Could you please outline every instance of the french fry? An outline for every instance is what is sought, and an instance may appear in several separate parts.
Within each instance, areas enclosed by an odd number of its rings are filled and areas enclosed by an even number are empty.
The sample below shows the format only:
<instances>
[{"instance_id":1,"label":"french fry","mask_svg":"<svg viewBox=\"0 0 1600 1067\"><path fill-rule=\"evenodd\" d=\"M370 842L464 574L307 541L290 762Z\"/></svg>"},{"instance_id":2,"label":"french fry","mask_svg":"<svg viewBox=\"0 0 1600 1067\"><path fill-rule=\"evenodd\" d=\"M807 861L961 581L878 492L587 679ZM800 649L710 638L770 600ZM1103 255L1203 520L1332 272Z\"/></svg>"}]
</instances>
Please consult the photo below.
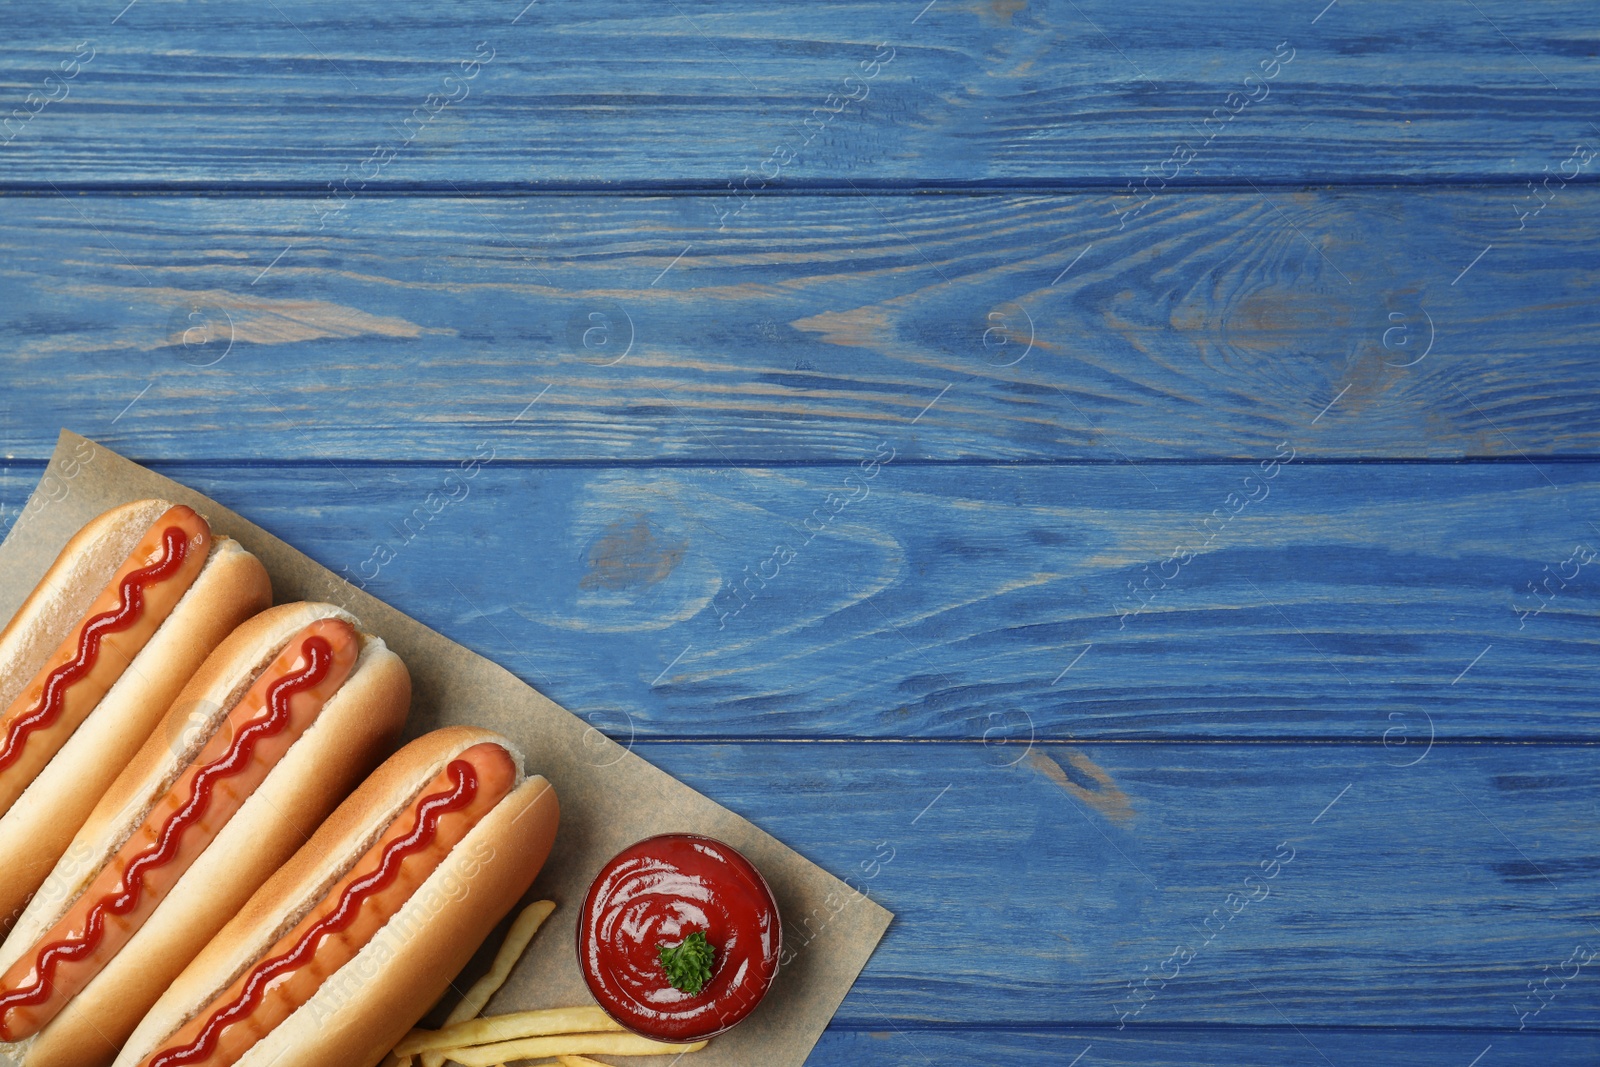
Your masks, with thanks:
<instances>
[{"instance_id":1,"label":"french fry","mask_svg":"<svg viewBox=\"0 0 1600 1067\"><path fill-rule=\"evenodd\" d=\"M561 1055L556 1058L561 1067L608 1067L598 1061L583 1056L573 1055Z\"/></svg>"},{"instance_id":2,"label":"french fry","mask_svg":"<svg viewBox=\"0 0 1600 1067\"><path fill-rule=\"evenodd\" d=\"M655 1041L624 1032L584 1033L525 1038L478 1046L453 1048L447 1051L447 1058L467 1067L494 1067L509 1061L568 1055L634 1056L685 1053L699 1050L706 1045L705 1041L689 1044L670 1044Z\"/></svg>"},{"instance_id":3,"label":"french fry","mask_svg":"<svg viewBox=\"0 0 1600 1067\"><path fill-rule=\"evenodd\" d=\"M600 1031L621 1031L622 1027L595 1005L527 1011L466 1020L436 1031L412 1030L393 1049L395 1055L405 1057L421 1052L450 1050L511 1040L568 1034L584 1034ZM483 1061L490 1066L498 1061Z\"/></svg>"},{"instance_id":4,"label":"french fry","mask_svg":"<svg viewBox=\"0 0 1600 1067\"><path fill-rule=\"evenodd\" d=\"M544 900L531 904L522 911L514 921L496 955L489 971L474 984L446 1017L445 1027L475 1018L503 984L538 930L556 907L554 901ZM422 1067L442 1067L446 1059L442 1053L432 1051L423 1053L421 1060Z\"/></svg>"},{"instance_id":5,"label":"french fry","mask_svg":"<svg viewBox=\"0 0 1600 1067\"><path fill-rule=\"evenodd\" d=\"M412 1060L412 1056L401 1056L392 1051L379 1063L378 1067L410 1067Z\"/></svg>"}]
</instances>

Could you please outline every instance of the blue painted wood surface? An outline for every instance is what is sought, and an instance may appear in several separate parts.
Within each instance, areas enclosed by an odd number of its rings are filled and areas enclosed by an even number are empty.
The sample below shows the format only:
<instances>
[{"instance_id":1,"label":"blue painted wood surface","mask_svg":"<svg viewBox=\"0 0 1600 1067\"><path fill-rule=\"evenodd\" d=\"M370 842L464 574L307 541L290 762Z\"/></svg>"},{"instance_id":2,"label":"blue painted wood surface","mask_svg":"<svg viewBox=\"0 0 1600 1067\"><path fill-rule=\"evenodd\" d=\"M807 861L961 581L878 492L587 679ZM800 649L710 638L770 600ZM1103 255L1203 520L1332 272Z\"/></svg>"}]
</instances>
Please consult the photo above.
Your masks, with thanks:
<instances>
[{"instance_id":1,"label":"blue painted wood surface","mask_svg":"<svg viewBox=\"0 0 1600 1067\"><path fill-rule=\"evenodd\" d=\"M1256 1027L1292 1025L1592 1031L1600 1024L1600 1004L1589 989L1600 960L1600 934L1591 920L1597 865L1593 828L1593 749L1585 746L1488 747L1438 744L1425 756L1395 747L1218 744L1002 745L840 742L822 763L807 744L638 744L640 754L756 818L817 863L852 874L897 915L896 927L839 1011L842 1019L874 1029L884 1024L989 1025L1001 1020L1066 1022L1115 1031L1196 1023Z\"/></svg>"},{"instance_id":2,"label":"blue painted wood surface","mask_svg":"<svg viewBox=\"0 0 1600 1067\"><path fill-rule=\"evenodd\" d=\"M1003 180L1040 184L1159 182L1495 179L1534 180L1568 156L1574 140L1595 138L1593 8L1584 0L1390 3L1275 0L1236 7L1195 0L1011 0L729 4L698 0L659 4L509 0L385 5L382 13L297 0L268 4L112 4L21 0L7 6L0 86L8 106L33 111L0 155L0 178L49 190L49 184L277 182L328 195L327 183L453 186L699 182L743 188L890 181L932 185Z\"/></svg>"},{"instance_id":3,"label":"blue painted wood surface","mask_svg":"<svg viewBox=\"0 0 1600 1067\"><path fill-rule=\"evenodd\" d=\"M922 1029L912 1025L894 1028L881 1018L869 1029L839 1027L827 1031L807 1065L814 1067L852 1067L864 1063L889 1067L924 1067L928 1064L1030 1063L1114 1067L1325 1067L1329 1064L1381 1064L1385 1067L1435 1067L1442 1064L1492 1063L1514 1067L1591 1067L1595 1058L1595 1041L1585 1035L1520 1033L1511 1035L1453 1032L1347 1031L1283 1025L1270 1029L1104 1031L1087 1028L1052 1030L988 1028L977 1030Z\"/></svg>"},{"instance_id":4,"label":"blue painted wood surface","mask_svg":"<svg viewBox=\"0 0 1600 1067\"><path fill-rule=\"evenodd\" d=\"M836 872L861 878L899 918L810 1060L815 1064L1590 1064L1600 1061L1593 629L1600 525L1596 68L1592 4L1519 4L1005 0L975 3L392 4L383 13L282 0L274 4L12 4L0 16L0 507L6 529L66 424L214 496L418 618L507 666L594 724Z\"/></svg>"},{"instance_id":5,"label":"blue painted wood surface","mask_svg":"<svg viewBox=\"0 0 1600 1067\"><path fill-rule=\"evenodd\" d=\"M1425 194L1391 189L1169 193L1123 224L1117 196L772 197L720 234L709 197L359 198L321 234L305 201L291 198L31 197L0 202L0 246L10 270L0 318L14 339L11 387L0 401L5 453L44 459L67 421L135 457L457 459L483 441L501 456L552 461L855 462L886 441L907 458L1110 461L1269 456L1283 439L1316 458L1592 455L1600 444L1592 242L1573 239L1600 231L1600 190L1571 185L1522 225L1526 190L1495 186Z\"/></svg>"},{"instance_id":6,"label":"blue painted wood surface","mask_svg":"<svg viewBox=\"0 0 1600 1067\"><path fill-rule=\"evenodd\" d=\"M1056 739L1345 739L1375 744L1385 737L1573 741L1594 737L1600 665L1592 655L1600 576L1600 463L1288 464L1268 479L1257 464L1010 467L881 464L873 477L859 467L555 468L489 460L464 479L458 465L158 463L156 469L234 508L428 625L493 659L606 730L643 737L983 737L991 732ZM40 476L33 463L12 465L0 478L0 505L12 512Z\"/></svg>"}]
</instances>

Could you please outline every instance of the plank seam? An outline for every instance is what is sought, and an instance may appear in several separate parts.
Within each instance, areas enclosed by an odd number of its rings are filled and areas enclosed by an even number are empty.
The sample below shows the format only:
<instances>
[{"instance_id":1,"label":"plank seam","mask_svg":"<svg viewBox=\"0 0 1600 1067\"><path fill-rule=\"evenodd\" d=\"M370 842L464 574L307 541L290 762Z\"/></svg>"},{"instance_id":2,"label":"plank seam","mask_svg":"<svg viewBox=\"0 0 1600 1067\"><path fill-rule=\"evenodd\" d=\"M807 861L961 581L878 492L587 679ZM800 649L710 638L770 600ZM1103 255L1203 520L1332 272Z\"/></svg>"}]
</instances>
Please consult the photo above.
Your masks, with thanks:
<instances>
[{"instance_id":1,"label":"plank seam","mask_svg":"<svg viewBox=\"0 0 1600 1067\"><path fill-rule=\"evenodd\" d=\"M939 1033L1070 1033L1087 1031L1153 1035L1201 1031L1215 1033L1280 1034L1291 1036L1301 1030L1326 1034L1389 1035L1420 1033L1436 1034L1507 1035L1590 1036L1600 1032L1600 1028L1568 1027L1548 1027L1519 1031L1513 1027L1451 1026L1435 1024L1398 1025L1276 1024L1244 1024L1196 1021L1192 1022L1136 1023L1121 1028L1114 1022L979 1021L969 1022L895 1019L893 1025L903 1031ZM834 1018L827 1029L847 1032L883 1033L886 1017L875 1018Z\"/></svg>"},{"instance_id":2,"label":"plank seam","mask_svg":"<svg viewBox=\"0 0 1600 1067\"><path fill-rule=\"evenodd\" d=\"M1381 738L1355 738L1316 736L1304 738L1286 735L1259 737L1183 735L1152 737L1103 737L1034 738L1032 744L1037 747L1081 747L1101 745L1142 745L1157 746L1180 745L1259 746L1388 747ZM961 745L987 748L995 744L980 737L947 737L819 735L756 735L742 736L646 735L635 732L632 736L634 744L686 745L827 744ZM1548 738L1484 736L1433 739L1432 748L1506 747L1515 746L1550 748L1586 748L1600 745L1600 737L1561 735Z\"/></svg>"},{"instance_id":3,"label":"plank seam","mask_svg":"<svg viewBox=\"0 0 1600 1067\"><path fill-rule=\"evenodd\" d=\"M830 457L715 461L704 458L531 459L495 456L494 466L526 470L599 469L765 470L770 469L853 468L860 464L857 458ZM975 458L896 457L895 467L1006 469L1011 468L1254 466L1265 456L1199 456L1193 457L1093 458ZM336 463L341 467L365 469L448 469L457 467L460 459L402 459L333 457L237 458L128 456L142 465L207 469L317 469ZM1296 457L1295 465L1325 467L1402 466L1523 466L1531 462L1558 465L1590 465L1600 463L1600 454L1565 453L1506 456L1424 457ZM14 456L0 462L0 470L40 471L48 465L48 457Z\"/></svg>"},{"instance_id":4,"label":"plank seam","mask_svg":"<svg viewBox=\"0 0 1600 1067\"><path fill-rule=\"evenodd\" d=\"M967 196L1098 196L1125 192L1126 177L1121 178L925 180L883 179L800 180L739 193L749 197L839 196L844 197ZM616 182L454 181L370 182L363 187L363 197L444 199L515 198L559 196L659 198L663 196L719 197L728 195L727 179ZM242 182L180 181L48 182L0 181L0 196L37 197L79 196L98 197L157 196L257 199L283 198L319 200L328 198L327 181ZM1235 193L1254 196L1264 189L1288 191L1397 190L1459 190L1520 188L1528 182L1525 173L1450 179L1392 176L1353 179L1251 178L1168 181L1162 195ZM1600 176L1579 176L1569 180L1563 189L1600 184Z\"/></svg>"}]
</instances>

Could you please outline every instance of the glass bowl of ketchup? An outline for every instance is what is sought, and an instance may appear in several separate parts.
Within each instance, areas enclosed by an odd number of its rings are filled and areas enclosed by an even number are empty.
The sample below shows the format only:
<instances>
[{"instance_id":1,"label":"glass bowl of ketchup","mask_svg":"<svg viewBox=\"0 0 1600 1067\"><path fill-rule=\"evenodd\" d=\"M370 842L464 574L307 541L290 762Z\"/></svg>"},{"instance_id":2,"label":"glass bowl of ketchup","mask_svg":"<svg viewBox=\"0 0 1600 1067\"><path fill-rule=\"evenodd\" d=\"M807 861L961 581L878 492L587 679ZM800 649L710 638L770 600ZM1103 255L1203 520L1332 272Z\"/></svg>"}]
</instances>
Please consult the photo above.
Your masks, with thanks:
<instances>
[{"instance_id":1,"label":"glass bowl of ketchup","mask_svg":"<svg viewBox=\"0 0 1600 1067\"><path fill-rule=\"evenodd\" d=\"M771 890L758 870L733 847L696 834L667 834L644 839L623 850L603 867L586 895L577 930L579 965L590 991L602 1008L625 1029L655 1040L678 1043L698 1041L725 1032L749 1015L769 990L776 975L781 947L781 922Z\"/></svg>"}]
</instances>

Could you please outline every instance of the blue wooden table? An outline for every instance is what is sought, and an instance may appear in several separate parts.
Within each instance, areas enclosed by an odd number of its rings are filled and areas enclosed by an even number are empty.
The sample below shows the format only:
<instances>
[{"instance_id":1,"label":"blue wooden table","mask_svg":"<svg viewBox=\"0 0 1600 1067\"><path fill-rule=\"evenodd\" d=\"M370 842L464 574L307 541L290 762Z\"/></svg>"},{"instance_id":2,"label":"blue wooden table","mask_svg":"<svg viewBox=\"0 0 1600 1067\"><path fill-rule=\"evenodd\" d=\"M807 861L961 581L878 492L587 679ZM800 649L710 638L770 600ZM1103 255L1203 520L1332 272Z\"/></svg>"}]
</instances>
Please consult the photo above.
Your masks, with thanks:
<instances>
[{"instance_id":1,"label":"blue wooden table","mask_svg":"<svg viewBox=\"0 0 1600 1067\"><path fill-rule=\"evenodd\" d=\"M1600 1061L1600 881L1596 613L1600 611L1599 72L1593 3L1016 0L797 3L198 3L13 1L0 10L0 526L13 522L64 424L221 500L403 610L488 657L834 872L859 878L898 918L810 1060L813 1064L1589 1065Z\"/></svg>"}]
</instances>

